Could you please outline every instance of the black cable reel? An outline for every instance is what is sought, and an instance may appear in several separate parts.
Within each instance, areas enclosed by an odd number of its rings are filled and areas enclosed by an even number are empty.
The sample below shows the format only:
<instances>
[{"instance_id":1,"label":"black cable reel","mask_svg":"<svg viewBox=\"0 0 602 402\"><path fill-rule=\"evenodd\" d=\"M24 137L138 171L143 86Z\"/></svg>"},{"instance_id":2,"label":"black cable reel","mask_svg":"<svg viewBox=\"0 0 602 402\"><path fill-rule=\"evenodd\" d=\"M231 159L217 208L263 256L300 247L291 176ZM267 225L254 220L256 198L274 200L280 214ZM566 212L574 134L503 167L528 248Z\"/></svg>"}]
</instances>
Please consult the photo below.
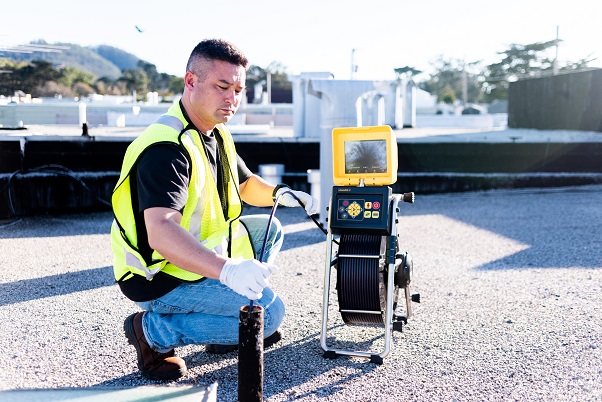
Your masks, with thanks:
<instances>
[{"instance_id":1,"label":"black cable reel","mask_svg":"<svg viewBox=\"0 0 602 402\"><path fill-rule=\"evenodd\" d=\"M337 293L341 315L346 325L367 325L371 324L380 325L384 324L386 308L386 291L388 283L388 272L389 266L383 258L375 259L361 259L346 257L338 257L336 266L337 274ZM384 237L372 235L342 235L339 240L339 254L374 255L384 255ZM400 292L408 291L413 274L413 261L411 255L407 252L396 251L395 259L393 302L393 311L395 312L399 305ZM394 330L402 331L402 324L407 323L407 311L405 315L394 313ZM420 302L420 294L410 294L411 302ZM380 315L368 313L356 313L351 311L376 311L380 310Z\"/></svg>"}]
</instances>

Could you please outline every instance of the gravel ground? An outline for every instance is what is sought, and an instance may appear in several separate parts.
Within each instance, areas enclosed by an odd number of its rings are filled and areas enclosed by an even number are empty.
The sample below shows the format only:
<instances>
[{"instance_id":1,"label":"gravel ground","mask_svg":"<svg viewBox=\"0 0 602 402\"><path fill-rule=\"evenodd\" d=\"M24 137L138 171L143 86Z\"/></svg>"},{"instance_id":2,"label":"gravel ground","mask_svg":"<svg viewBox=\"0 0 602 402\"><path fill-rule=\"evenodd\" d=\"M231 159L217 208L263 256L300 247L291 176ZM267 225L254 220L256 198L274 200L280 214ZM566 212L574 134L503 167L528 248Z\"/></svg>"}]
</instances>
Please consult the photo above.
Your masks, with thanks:
<instances>
[{"instance_id":1,"label":"gravel ground","mask_svg":"<svg viewBox=\"0 0 602 402\"><path fill-rule=\"evenodd\" d=\"M380 366L360 358L323 359L320 338L325 237L299 209L278 209L277 215L286 227L285 247L276 260L281 270L272 278L272 286L281 296L289 308L282 327L285 339L265 352L264 397L267 401L398 401L407 400L506 401L511 400L588 401L602 398L602 185L559 189L502 190L442 195L417 196L415 205L402 204L403 246L414 256L414 291L421 294L423 303L414 305L414 315L402 333L395 333L391 353ZM138 308L122 296L112 277L109 239L110 213L24 218L16 222L0 221L0 351L0 389L85 387L127 387L156 384L138 375L134 351L122 333L123 319ZM159 384L169 386L218 384L218 401L235 401L237 392L237 353L220 356L205 354L203 346L188 346L177 351L186 361L190 372L179 381ZM337 344L378 348L383 342L381 329L344 326L333 307L328 333ZM264 213L270 210L249 209Z\"/></svg>"}]
</instances>

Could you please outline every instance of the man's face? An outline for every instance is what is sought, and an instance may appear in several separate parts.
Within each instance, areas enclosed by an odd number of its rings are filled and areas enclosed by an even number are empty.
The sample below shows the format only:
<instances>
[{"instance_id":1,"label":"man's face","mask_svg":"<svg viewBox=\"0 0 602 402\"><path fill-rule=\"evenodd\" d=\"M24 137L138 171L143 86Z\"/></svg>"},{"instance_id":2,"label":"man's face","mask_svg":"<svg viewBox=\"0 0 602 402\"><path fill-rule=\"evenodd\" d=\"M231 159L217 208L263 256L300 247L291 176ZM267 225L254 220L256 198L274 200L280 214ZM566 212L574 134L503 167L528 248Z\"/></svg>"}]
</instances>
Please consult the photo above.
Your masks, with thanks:
<instances>
[{"instance_id":1,"label":"man's face","mask_svg":"<svg viewBox=\"0 0 602 402\"><path fill-rule=\"evenodd\" d=\"M206 132L211 130L218 124L228 122L237 110L241 102L245 85L246 74L243 67L219 60L205 61L205 65L199 73L186 72L185 84L190 93L190 104L192 109L189 113L191 118L201 131Z\"/></svg>"}]
</instances>

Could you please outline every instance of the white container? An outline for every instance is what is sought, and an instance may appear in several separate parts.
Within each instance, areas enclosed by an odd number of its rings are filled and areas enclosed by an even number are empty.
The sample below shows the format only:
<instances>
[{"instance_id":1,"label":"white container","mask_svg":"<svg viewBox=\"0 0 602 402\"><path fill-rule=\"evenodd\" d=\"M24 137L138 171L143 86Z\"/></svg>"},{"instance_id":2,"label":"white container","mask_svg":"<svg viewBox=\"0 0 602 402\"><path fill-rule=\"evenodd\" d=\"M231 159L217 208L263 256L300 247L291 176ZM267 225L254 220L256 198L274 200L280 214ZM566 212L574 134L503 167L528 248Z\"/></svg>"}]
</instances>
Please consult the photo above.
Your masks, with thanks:
<instances>
[{"instance_id":1,"label":"white container","mask_svg":"<svg viewBox=\"0 0 602 402\"><path fill-rule=\"evenodd\" d=\"M319 169L307 169L308 179L309 184L310 182L310 193L318 202L318 208L320 204L320 188L321 178Z\"/></svg>"},{"instance_id":2,"label":"white container","mask_svg":"<svg viewBox=\"0 0 602 402\"><path fill-rule=\"evenodd\" d=\"M258 166L259 170L259 176L260 176L271 184L276 185L282 183L282 177L284 173L284 164L264 164Z\"/></svg>"}]
</instances>

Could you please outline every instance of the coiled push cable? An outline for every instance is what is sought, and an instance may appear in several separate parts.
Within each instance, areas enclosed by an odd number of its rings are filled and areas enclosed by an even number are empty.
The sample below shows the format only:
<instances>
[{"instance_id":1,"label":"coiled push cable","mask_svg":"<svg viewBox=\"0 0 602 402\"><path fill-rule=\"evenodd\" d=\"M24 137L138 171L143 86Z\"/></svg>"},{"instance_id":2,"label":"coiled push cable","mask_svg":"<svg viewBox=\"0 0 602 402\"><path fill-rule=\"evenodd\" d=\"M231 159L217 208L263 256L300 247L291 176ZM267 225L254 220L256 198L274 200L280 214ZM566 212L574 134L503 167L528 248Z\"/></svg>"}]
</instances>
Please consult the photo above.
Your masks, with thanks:
<instances>
[{"instance_id":1,"label":"coiled push cable","mask_svg":"<svg viewBox=\"0 0 602 402\"><path fill-rule=\"evenodd\" d=\"M383 324L383 315L374 313L383 311L381 304L381 290L380 285L382 273L379 269L380 263L378 256L380 255L381 235L359 234L342 234L339 255L344 255L338 259L337 282L337 293L342 317L345 323L350 325L361 324Z\"/></svg>"},{"instance_id":2,"label":"coiled push cable","mask_svg":"<svg viewBox=\"0 0 602 402\"><path fill-rule=\"evenodd\" d=\"M77 173L64 166L56 164L48 164L40 166L26 169L20 169L9 174L5 185L0 190L1 194L6 188L7 194L7 198L9 210L12 215L16 220L6 225L0 226L2 228L9 226L20 221L15 205L13 191L13 181L17 175L25 175L31 173L47 172L59 176L64 176L72 179L78 183L86 191L90 193L95 197L97 201L106 206L110 207L111 203L101 197L86 184L77 174Z\"/></svg>"}]
</instances>

